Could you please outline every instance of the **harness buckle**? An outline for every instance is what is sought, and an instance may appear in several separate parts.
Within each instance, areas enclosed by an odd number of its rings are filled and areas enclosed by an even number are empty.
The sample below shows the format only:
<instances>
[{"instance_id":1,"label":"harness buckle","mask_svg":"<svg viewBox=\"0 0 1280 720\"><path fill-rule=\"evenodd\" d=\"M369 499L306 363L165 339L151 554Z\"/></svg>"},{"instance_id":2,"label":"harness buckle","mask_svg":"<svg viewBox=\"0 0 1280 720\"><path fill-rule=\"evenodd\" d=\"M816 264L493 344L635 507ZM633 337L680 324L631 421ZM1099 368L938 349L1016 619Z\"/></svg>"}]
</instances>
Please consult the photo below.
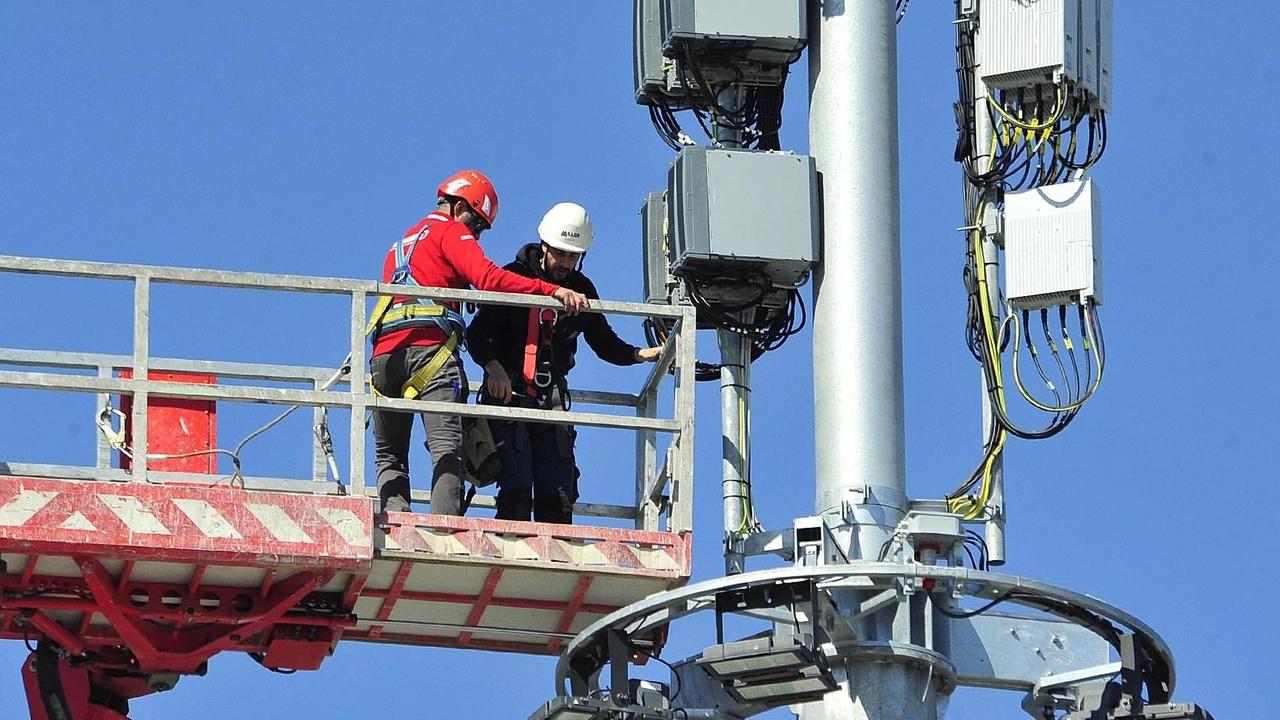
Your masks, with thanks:
<instances>
[{"instance_id":1,"label":"harness buckle","mask_svg":"<svg viewBox=\"0 0 1280 720\"><path fill-rule=\"evenodd\" d=\"M534 385L540 389L545 389L551 387L552 375L549 368L545 369L540 368L534 375Z\"/></svg>"}]
</instances>

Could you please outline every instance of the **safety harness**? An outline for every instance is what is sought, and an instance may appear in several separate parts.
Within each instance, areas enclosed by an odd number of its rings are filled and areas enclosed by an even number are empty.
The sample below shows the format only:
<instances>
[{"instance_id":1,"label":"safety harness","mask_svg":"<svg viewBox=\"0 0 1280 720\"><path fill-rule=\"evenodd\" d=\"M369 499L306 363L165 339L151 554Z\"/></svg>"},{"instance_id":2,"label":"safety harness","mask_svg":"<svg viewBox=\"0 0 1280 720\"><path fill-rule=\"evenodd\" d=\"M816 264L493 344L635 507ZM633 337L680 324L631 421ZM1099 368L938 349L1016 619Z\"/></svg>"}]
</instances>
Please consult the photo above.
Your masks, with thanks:
<instances>
[{"instance_id":1,"label":"safety harness","mask_svg":"<svg viewBox=\"0 0 1280 720\"><path fill-rule=\"evenodd\" d=\"M553 375L553 333L560 314L557 310L550 308L531 308L529 312L522 372L524 383L525 406L549 409L557 406L566 411L570 410L572 402L565 378L556 379Z\"/></svg>"},{"instance_id":2,"label":"safety harness","mask_svg":"<svg viewBox=\"0 0 1280 720\"><path fill-rule=\"evenodd\" d=\"M402 386L401 396L406 399L414 399L422 393L431 379L460 346L465 347L465 319L456 311L430 298L405 298L397 300L390 296L381 296L374 308L365 333L374 343L382 333L421 327L435 327L447 334L448 338L427 364L412 375ZM425 225L415 238L406 253L406 238L402 238L393 248L396 265L389 284L422 287L413 277L410 267L411 258L419 243L439 220Z\"/></svg>"},{"instance_id":3,"label":"safety harness","mask_svg":"<svg viewBox=\"0 0 1280 720\"><path fill-rule=\"evenodd\" d=\"M551 308L531 308L529 313L524 356L523 371L526 393L532 397L543 399L550 393L552 385L552 338L558 312Z\"/></svg>"}]
</instances>

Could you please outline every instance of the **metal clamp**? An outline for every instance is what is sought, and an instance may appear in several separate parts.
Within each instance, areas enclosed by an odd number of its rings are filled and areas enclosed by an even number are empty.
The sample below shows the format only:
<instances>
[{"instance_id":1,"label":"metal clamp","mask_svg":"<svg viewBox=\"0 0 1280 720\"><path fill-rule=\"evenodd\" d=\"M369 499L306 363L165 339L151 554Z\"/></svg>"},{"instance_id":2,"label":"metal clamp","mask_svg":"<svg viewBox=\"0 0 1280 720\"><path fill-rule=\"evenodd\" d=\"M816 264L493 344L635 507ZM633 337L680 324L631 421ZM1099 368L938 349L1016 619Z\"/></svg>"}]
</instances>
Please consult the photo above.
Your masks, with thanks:
<instances>
[{"instance_id":1,"label":"metal clamp","mask_svg":"<svg viewBox=\"0 0 1280 720\"><path fill-rule=\"evenodd\" d=\"M124 414L108 403L98 415L96 425L107 440L111 448L120 452L126 456L130 455L127 445L125 426L126 419Z\"/></svg>"}]
</instances>

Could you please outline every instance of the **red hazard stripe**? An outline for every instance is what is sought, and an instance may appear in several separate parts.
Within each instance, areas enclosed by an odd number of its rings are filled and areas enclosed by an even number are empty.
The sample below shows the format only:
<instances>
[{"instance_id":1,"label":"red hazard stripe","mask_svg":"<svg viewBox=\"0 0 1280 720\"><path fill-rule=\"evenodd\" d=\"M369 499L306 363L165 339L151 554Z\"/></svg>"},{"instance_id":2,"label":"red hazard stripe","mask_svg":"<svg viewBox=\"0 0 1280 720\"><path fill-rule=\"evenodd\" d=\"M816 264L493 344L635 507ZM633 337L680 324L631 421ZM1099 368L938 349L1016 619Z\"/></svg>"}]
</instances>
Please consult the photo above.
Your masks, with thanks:
<instances>
[{"instance_id":1,"label":"red hazard stripe","mask_svg":"<svg viewBox=\"0 0 1280 720\"><path fill-rule=\"evenodd\" d=\"M243 491L226 487L164 486L11 478L0 479L0 548L15 552L47 554L86 553L101 557L236 564L269 567L283 565L359 569L372 564L372 522L370 502L366 499Z\"/></svg>"}]
</instances>

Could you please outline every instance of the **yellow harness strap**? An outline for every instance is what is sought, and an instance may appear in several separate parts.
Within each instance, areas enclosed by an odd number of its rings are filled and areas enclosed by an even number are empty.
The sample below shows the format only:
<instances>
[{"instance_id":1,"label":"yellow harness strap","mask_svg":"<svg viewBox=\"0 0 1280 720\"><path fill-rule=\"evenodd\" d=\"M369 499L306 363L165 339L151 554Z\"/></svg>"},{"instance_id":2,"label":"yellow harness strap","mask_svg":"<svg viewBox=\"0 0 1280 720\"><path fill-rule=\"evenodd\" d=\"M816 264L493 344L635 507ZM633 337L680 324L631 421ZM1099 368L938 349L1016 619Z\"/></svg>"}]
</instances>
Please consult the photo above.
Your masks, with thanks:
<instances>
[{"instance_id":1,"label":"yellow harness strap","mask_svg":"<svg viewBox=\"0 0 1280 720\"><path fill-rule=\"evenodd\" d=\"M422 318L436 318L445 316L446 309L439 305L429 305L421 303L406 303L393 308L391 296L382 296L372 311L365 333L366 338L372 334L380 324L386 323L390 324L407 320Z\"/></svg>"},{"instance_id":2,"label":"yellow harness strap","mask_svg":"<svg viewBox=\"0 0 1280 720\"><path fill-rule=\"evenodd\" d=\"M458 333L452 333L446 341L436 352L428 363L410 377L402 386L401 395L402 399L414 399L422 393L429 382L459 346L459 337ZM381 397L386 397L371 386L371 392Z\"/></svg>"},{"instance_id":3,"label":"yellow harness strap","mask_svg":"<svg viewBox=\"0 0 1280 720\"><path fill-rule=\"evenodd\" d=\"M380 296L370 316L366 329L365 336L369 337L381 322L391 303L393 298L390 296Z\"/></svg>"},{"instance_id":4,"label":"yellow harness strap","mask_svg":"<svg viewBox=\"0 0 1280 720\"><path fill-rule=\"evenodd\" d=\"M458 333L451 333L444 345L437 351L428 364L412 375L402 388L402 398L407 399L414 399L424 391L428 383L445 363L454 353L458 346L460 337Z\"/></svg>"},{"instance_id":5,"label":"yellow harness strap","mask_svg":"<svg viewBox=\"0 0 1280 720\"><path fill-rule=\"evenodd\" d=\"M421 318L437 318L445 316L445 308L438 305L426 305L419 303L413 303L394 307L386 311L380 322L388 324Z\"/></svg>"}]
</instances>

